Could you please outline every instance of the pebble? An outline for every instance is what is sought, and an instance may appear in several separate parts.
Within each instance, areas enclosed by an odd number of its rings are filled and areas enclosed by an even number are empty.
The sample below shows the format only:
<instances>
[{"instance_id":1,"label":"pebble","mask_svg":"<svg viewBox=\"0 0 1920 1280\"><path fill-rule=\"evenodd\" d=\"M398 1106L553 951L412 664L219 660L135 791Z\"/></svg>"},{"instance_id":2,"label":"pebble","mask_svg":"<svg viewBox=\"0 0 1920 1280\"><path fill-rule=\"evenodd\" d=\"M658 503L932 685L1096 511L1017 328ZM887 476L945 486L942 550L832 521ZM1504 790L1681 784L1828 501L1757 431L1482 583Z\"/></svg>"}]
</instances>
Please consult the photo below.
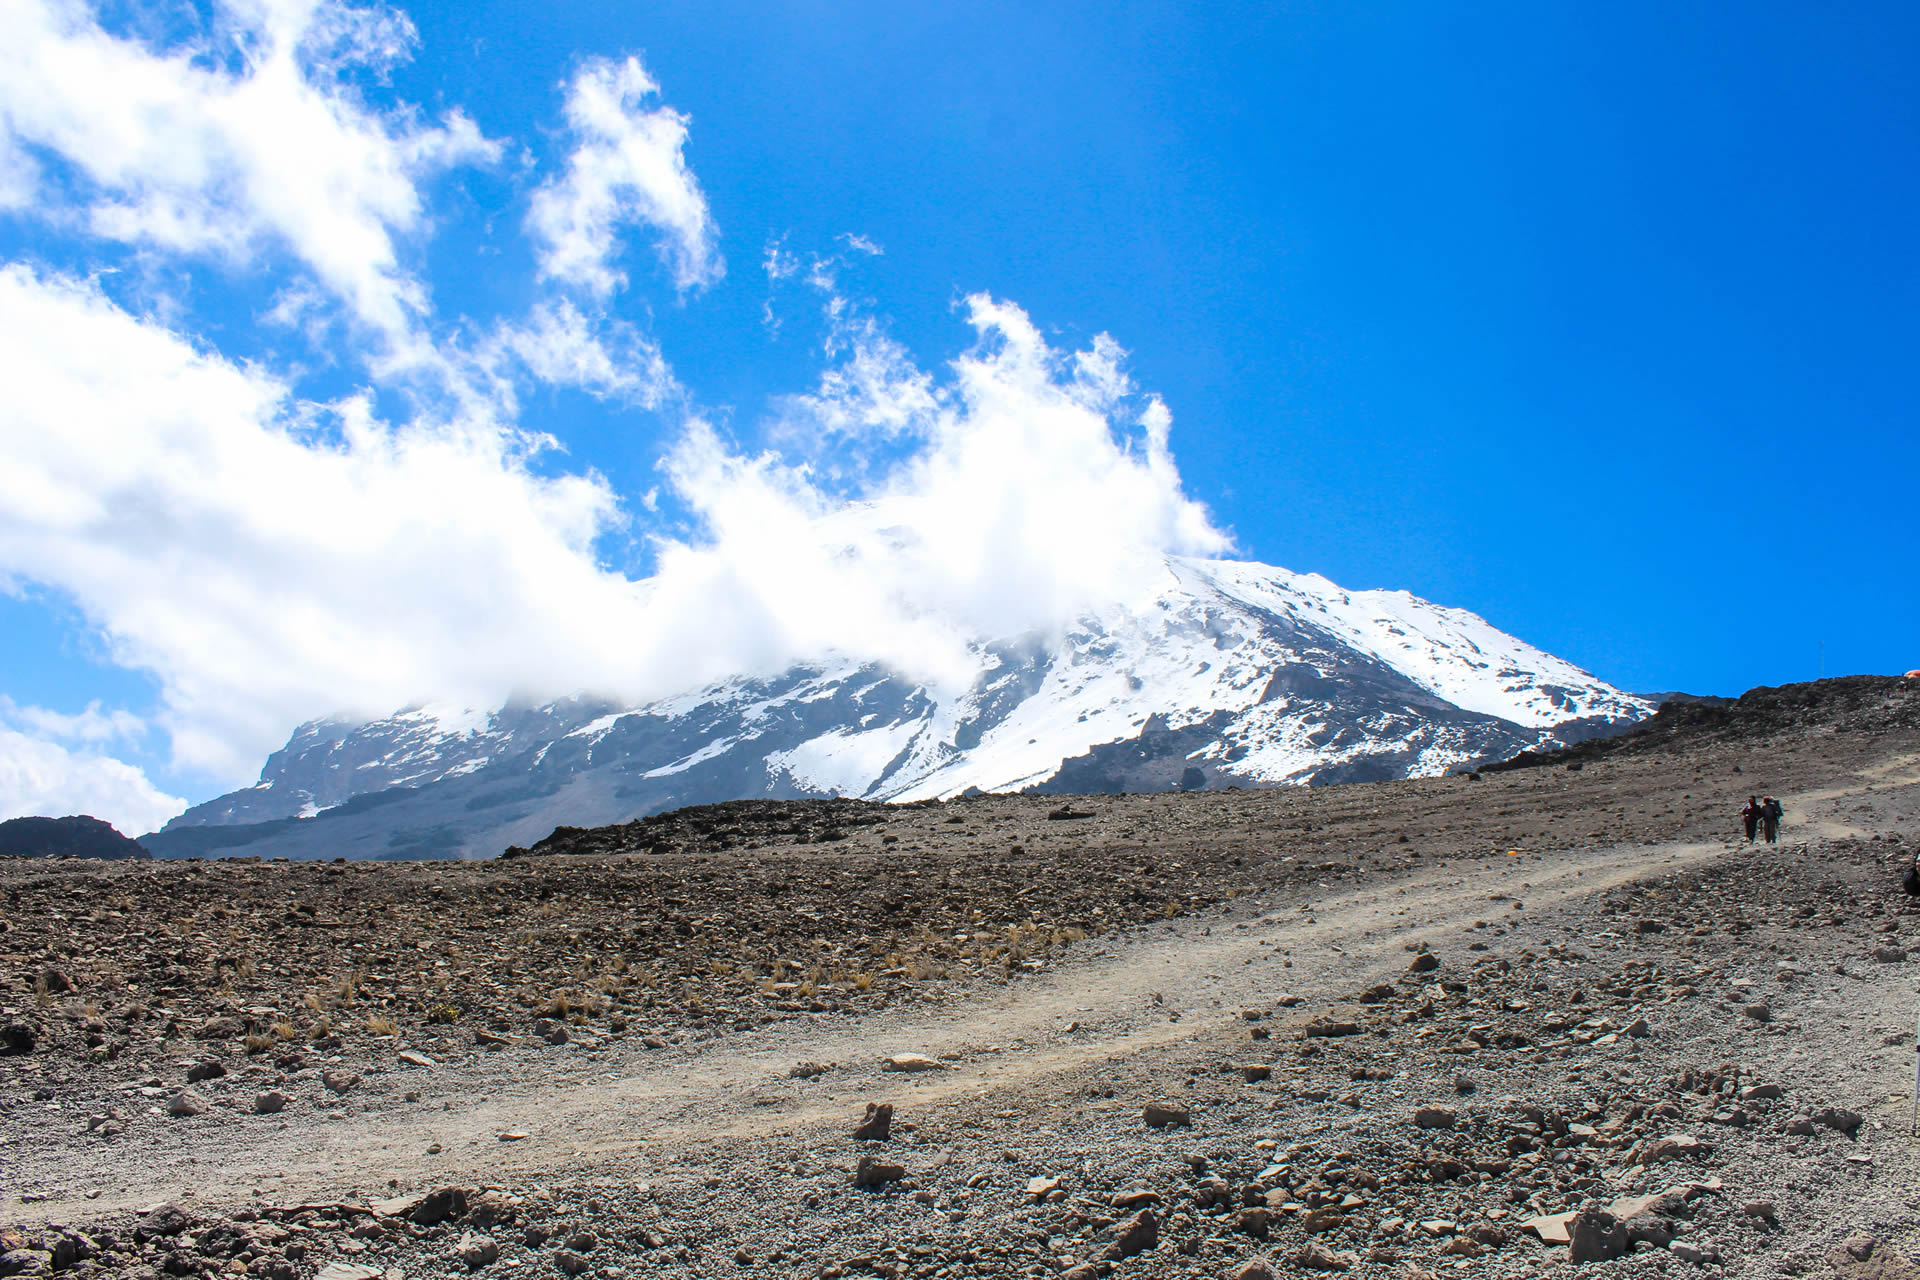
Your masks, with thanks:
<instances>
[{"instance_id":1,"label":"pebble","mask_svg":"<svg viewBox=\"0 0 1920 1280\"><path fill-rule=\"evenodd\" d=\"M478 1269L496 1261L500 1255L498 1245L490 1236L472 1231L465 1231L454 1246L454 1254L471 1269Z\"/></svg>"}]
</instances>

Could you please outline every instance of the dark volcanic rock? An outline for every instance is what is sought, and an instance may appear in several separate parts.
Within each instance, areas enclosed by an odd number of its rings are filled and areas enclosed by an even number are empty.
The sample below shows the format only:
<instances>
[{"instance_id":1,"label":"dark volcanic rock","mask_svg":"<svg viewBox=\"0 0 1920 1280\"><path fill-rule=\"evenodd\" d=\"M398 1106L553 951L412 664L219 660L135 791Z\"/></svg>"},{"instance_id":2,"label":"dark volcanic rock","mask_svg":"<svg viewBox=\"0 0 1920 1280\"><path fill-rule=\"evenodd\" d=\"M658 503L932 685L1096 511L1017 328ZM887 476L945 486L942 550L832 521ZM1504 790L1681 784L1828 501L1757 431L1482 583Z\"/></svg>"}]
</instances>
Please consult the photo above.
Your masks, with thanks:
<instances>
[{"instance_id":1,"label":"dark volcanic rock","mask_svg":"<svg viewBox=\"0 0 1920 1280\"><path fill-rule=\"evenodd\" d=\"M94 817L81 815L56 818L35 816L16 818L0 823L0 856L43 857L83 857L107 859L151 858L150 852L137 842L123 835L108 823Z\"/></svg>"}]
</instances>

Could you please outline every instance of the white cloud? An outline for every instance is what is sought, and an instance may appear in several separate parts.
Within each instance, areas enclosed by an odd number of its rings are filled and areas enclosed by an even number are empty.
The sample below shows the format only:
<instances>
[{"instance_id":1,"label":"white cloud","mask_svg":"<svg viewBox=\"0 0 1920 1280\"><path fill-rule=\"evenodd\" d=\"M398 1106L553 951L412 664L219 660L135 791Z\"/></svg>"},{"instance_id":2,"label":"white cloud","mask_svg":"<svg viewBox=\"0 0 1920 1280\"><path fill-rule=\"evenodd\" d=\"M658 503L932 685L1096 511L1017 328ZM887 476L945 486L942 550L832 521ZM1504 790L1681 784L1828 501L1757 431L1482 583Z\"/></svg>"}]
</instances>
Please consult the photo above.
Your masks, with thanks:
<instances>
[{"instance_id":1,"label":"white cloud","mask_svg":"<svg viewBox=\"0 0 1920 1280\"><path fill-rule=\"evenodd\" d=\"M645 223L660 233L656 249L681 291L711 284L724 274L715 228L704 193L684 160L689 118L665 105L643 110L643 104L661 91L636 57L617 62L597 58L584 64L567 90L566 116L576 142L563 173L534 192L526 226L540 244L540 274L606 296L624 285L627 277L612 264L620 252L620 228L629 223Z\"/></svg>"},{"instance_id":2,"label":"white cloud","mask_svg":"<svg viewBox=\"0 0 1920 1280\"><path fill-rule=\"evenodd\" d=\"M102 710L99 700L92 700L80 713L63 713L36 706L22 706L6 695L0 693L0 722L8 722L31 731L42 738L98 744L120 739L131 740L142 737L147 732L144 720L123 709Z\"/></svg>"},{"instance_id":3,"label":"white cloud","mask_svg":"<svg viewBox=\"0 0 1920 1280\"><path fill-rule=\"evenodd\" d=\"M535 303L525 323L501 325L480 358L496 370L501 355L512 355L531 375L551 385L579 387L600 398L615 398L649 408L658 408L678 393L677 384L657 344L626 322L585 316L569 301Z\"/></svg>"},{"instance_id":4,"label":"white cloud","mask_svg":"<svg viewBox=\"0 0 1920 1280\"><path fill-rule=\"evenodd\" d=\"M359 319L400 349L418 344L413 332L428 306L425 287L402 263L395 237L422 232L426 219L418 182L446 165L496 159L499 149L457 110L431 126L406 109L379 112L364 102L338 73L354 66L379 70L407 56L414 34L405 17L381 8L352 8L335 0L230 0L218 9L219 36L167 50L107 33L84 5L68 0L3 0L0 48L0 204L22 205L33 171L21 165L28 147L55 152L84 177L85 224L95 236L187 254L213 254L243 264L263 242L284 246Z\"/></svg>"},{"instance_id":5,"label":"white cloud","mask_svg":"<svg viewBox=\"0 0 1920 1280\"><path fill-rule=\"evenodd\" d=\"M610 493L593 475L537 476L530 465L537 442L483 420L387 427L354 401L335 406L296 405L272 376L198 351L175 334L121 310L91 284L0 267L0 381L10 388L0 436L0 575L39 582L68 594L107 637L117 662L158 675L176 764L233 779L252 771L294 722L335 707L381 713L436 690L482 702L518 688L608 682L620 635L639 626L638 591L594 564L592 541L621 518Z\"/></svg>"},{"instance_id":6,"label":"white cloud","mask_svg":"<svg viewBox=\"0 0 1920 1280\"><path fill-rule=\"evenodd\" d=\"M1019 308L979 296L968 301L978 344L936 379L866 325L849 324L842 358L814 395L789 407L837 424L848 458L874 451L852 480L836 484L813 464L739 453L697 418L664 467L669 489L688 519L679 538L657 541L657 576L637 583L597 564L594 542L627 518L601 478L536 468L538 441L481 417L385 425L358 403L300 405L269 372L236 365L118 307L92 283L0 267L0 384L9 387L0 433L0 575L38 583L71 597L106 637L116 662L156 675L176 765L238 782L302 719L338 711L380 714L429 698L477 706L586 689L639 700L833 653L861 656L934 681L970 679L968 642L1066 626L1080 606L1151 591L1166 552L1215 553L1227 542L1183 491L1167 449L1165 407L1132 395L1110 341L1076 356L1050 349Z\"/></svg>"},{"instance_id":7,"label":"white cloud","mask_svg":"<svg viewBox=\"0 0 1920 1280\"><path fill-rule=\"evenodd\" d=\"M141 769L111 757L90 751L71 751L61 745L0 725L0 820L32 815L60 817L84 813L107 821L126 835L135 836L153 831L188 807L184 799L166 794L154 786Z\"/></svg>"},{"instance_id":8,"label":"white cloud","mask_svg":"<svg viewBox=\"0 0 1920 1280\"><path fill-rule=\"evenodd\" d=\"M1138 403L1119 365L1124 353L1104 334L1087 353L1054 351L1019 307L975 294L967 309L979 342L936 382L869 323L843 325L844 357L813 394L788 405L843 441L826 459L794 465L772 455L742 456L707 428L693 428L668 464L674 488L699 519L699 535L662 551L657 597L695 617L708 612L763 640L762 666L833 651L876 659L927 679L970 679L967 642L1060 630L1088 605L1142 599L1160 584L1166 554L1222 554L1231 542L1184 492L1166 440L1172 418L1157 398ZM855 476L852 493L822 482L822 474Z\"/></svg>"}]
</instances>

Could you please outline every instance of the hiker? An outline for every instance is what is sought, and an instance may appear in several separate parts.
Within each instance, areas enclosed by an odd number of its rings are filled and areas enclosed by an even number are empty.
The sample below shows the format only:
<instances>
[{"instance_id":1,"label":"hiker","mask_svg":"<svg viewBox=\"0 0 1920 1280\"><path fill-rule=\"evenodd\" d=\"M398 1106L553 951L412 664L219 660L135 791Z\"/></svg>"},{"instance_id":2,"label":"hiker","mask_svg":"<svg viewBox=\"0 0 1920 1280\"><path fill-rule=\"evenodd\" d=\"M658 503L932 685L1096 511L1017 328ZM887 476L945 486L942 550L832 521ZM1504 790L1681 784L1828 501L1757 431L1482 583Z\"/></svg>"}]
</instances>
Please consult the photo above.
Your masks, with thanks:
<instances>
[{"instance_id":1,"label":"hiker","mask_svg":"<svg viewBox=\"0 0 1920 1280\"><path fill-rule=\"evenodd\" d=\"M1762 807L1757 796L1750 795L1747 804L1740 812L1744 827L1746 838L1750 844L1754 841L1762 813Z\"/></svg>"},{"instance_id":2,"label":"hiker","mask_svg":"<svg viewBox=\"0 0 1920 1280\"><path fill-rule=\"evenodd\" d=\"M1763 797L1760 815L1765 842L1771 845L1777 841L1778 828L1783 815L1783 807L1777 799L1771 796Z\"/></svg>"}]
</instances>

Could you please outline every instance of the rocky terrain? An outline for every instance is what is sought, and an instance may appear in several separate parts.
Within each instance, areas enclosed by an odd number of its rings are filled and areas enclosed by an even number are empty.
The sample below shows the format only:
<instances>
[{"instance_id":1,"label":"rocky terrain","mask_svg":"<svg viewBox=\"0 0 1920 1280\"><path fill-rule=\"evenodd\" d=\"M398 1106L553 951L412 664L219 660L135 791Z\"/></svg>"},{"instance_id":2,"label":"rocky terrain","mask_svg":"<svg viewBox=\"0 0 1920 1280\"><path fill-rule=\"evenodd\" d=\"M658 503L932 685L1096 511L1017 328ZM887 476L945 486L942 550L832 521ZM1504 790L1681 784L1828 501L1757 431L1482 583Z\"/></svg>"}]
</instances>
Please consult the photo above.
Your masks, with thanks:
<instances>
[{"instance_id":1,"label":"rocky terrain","mask_svg":"<svg viewBox=\"0 0 1920 1280\"><path fill-rule=\"evenodd\" d=\"M555 837L495 863L0 862L1 1272L392 1280L429 1276L1037 1276L1482 1275L1920 1276L1910 1121L1918 915L1898 886L1920 816L1920 692L1904 681L1857 679L1752 693L1729 708L1692 708L1627 739L1480 775L1298 790L1089 797L992 797L904 806L832 802L719 806ZM1737 838L1735 811L1755 791L1782 797L1788 825L1773 847Z\"/></svg>"}]
</instances>

